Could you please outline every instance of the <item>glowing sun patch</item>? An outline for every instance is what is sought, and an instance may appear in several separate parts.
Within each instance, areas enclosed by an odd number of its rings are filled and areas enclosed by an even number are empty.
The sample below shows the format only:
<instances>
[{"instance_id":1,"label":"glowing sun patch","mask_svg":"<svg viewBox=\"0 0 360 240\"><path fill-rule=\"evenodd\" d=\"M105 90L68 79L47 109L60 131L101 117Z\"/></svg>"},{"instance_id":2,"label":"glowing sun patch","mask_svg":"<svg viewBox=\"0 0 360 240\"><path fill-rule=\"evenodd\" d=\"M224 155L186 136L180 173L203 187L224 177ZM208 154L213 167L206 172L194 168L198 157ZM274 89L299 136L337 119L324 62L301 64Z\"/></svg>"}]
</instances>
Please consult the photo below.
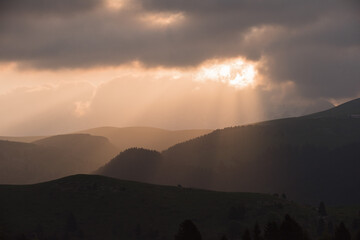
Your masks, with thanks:
<instances>
[{"instance_id":1,"label":"glowing sun patch","mask_svg":"<svg viewBox=\"0 0 360 240\"><path fill-rule=\"evenodd\" d=\"M254 85L255 81L256 73L255 67L252 63L248 63L241 59L232 59L234 60L220 61L213 61L206 63L201 67L196 76L196 80L203 81L212 81L224 83L239 89Z\"/></svg>"}]
</instances>

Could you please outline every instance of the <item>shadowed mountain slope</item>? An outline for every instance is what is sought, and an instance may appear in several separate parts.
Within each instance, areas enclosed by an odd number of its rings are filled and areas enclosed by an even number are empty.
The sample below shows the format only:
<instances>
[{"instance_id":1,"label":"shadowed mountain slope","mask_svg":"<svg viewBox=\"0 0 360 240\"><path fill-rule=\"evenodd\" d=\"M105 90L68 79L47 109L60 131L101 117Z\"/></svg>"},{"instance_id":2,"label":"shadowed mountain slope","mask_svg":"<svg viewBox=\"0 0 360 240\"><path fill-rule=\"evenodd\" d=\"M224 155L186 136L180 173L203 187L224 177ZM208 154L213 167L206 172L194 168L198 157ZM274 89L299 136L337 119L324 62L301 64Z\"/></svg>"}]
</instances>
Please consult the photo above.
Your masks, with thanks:
<instances>
[{"instance_id":1,"label":"shadowed mountain slope","mask_svg":"<svg viewBox=\"0 0 360 240\"><path fill-rule=\"evenodd\" d=\"M102 128L97 128L81 131L81 133L86 133L97 136L104 136L121 151L125 150L125 149L137 147L138 148L145 148L160 151L164 150L175 144L186 141L190 139L198 137L209 133L214 130L201 129L189 130L181 130L173 131L156 128L146 127L128 127L124 128L108 127L100 127Z\"/></svg>"},{"instance_id":2,"label":"shadowed mountain slope","mask_svg":"<svg viewBox=\"0 0 360 240\"><path fill-rule=\"evenodd\" d=\"M34 185L18 186L12 186L0 185L0 195L5 197L0 199L1 222L6 228L7 233L11 236L23 233L28 236L33 234L44 236L50 239L63 239L64 235L71 239L168 239L172 239L177 230L180 223L186 219L192 219L199 229L205 239L217 239L224 234L230 236L239 237L246 227L251 227L257 220L262 226L269 220L279 221L288 213L301 223L310 233L315 231L315 224L318 216L314 210L271 195L251 193L234 193L216 192L185 188L144 184L91 175L76 175L49 182Z\"/></svg>"},{"instance_id":3,"label":"shadowed mountain slope","mask_svg":"<svg viewBox=\"0 0 360 240\"><path fill-rule=\"evenodd\" d=\"M358 98L340 105L329 110L324 111L306 116L304 117L313 118L326 118L330 117L335 118L360 118L360 98Z\"/></svg>"},{"instance_id":4,"label":"shadowed mountain slope","mask_svg":"<svg viewBox=\"0 0 360 240\"><path fill-rule=\"evenodd\" d=\"M0 141L0 179L0 183L13 183L17 184L26 183L33 183L80 173L90 173L102 166L122 150L131 147L138 147L145 146L149 148L162 149L182 141L208 133L211 130L196 130L170 131L153 128L117 128L107 127L88 130L92 135L86 133L59 135L48 137L4 137L4 139L12 139L32 143L24 144L10 143L6 141ZM110 137L112 141L116 143L117 147L105 137L101 135Z\"/></svg>"},{"instance_id":5,"label":"shadowed mountain slope","mask_svg":"<svg viewBox=\"0 0 360 240\"><path fill-rule=\"evenodd\" d=\"M76 135L61 135L48 138L42 139L33 143L21 143L5 141L0 141L0 182L12 184L33 183L57 178L78 173L89 173L100 167L117 154L117 150L106 138L82 134Z\"/></svg>"},{"instance_id":6,"label":"shadowed mountain slope","mask_svg":"<svg viewBox=\"0 0 360 240\"><path fill-rule=\"evenodd\" d=\"M360 194L358 190L360 186L360 151L360 119L349 117L340 118L329 115L334 109L322 113L324 117L305 117L282 119L248 125L217 130L207 135L175 145L162 153L163 159L159 173L151 182L166 184L181 184L185 186L228 191L275 192L284 192L294 199L306 202L316 203L322 200L332 203L355 203L360 202ZM350 115L358 111L356 100L349 104L345 104L337 107L336 111L346 115Z\"/></svg>"},{"instance_id":7,"label":"shadowed mountain slope","mask_svg":"<svg viewBox=\"0 0 360 240\"><path fill-rule=\"evenodd\" d=\"M121 179L134 180L144 182L154 182L156 177L160 174L162 161L162 157L160 153L153 150L149 150L138 148L131 148L122 152L108 163L104 166L95 172L95 174L99 174L107 176L114 177Z\"/></svg>"}]
</instances>

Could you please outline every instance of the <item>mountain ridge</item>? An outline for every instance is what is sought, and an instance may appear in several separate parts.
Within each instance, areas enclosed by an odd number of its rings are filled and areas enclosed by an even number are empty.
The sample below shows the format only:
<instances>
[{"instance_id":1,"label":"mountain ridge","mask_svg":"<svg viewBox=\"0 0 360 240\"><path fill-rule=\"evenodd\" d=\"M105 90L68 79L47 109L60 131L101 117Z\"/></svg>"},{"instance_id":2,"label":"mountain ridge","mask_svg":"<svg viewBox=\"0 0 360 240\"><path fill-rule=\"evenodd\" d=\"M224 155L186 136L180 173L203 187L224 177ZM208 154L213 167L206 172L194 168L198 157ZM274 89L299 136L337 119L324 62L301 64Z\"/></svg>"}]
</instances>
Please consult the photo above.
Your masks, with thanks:
<instances>
[{"instance_id":1,"label":"mountain ridge","mask_svg":"<svg viewBox=\"0 0 360 240\"><path fill-rule=\"evenodd\" d=\"M7 183L18 184L33 183L53 179L77 173L89 173L104 164L118 153L117 149L109 143L107 138L88 135L75 136L71 135L61 135L43 139L31 143L24 143L4 141L0 141L0 183Z\"/></svg>"},{"instance_id":2,"label":"mountain ridge","mask_svg":"<svg viewBox=\"0 0 360 240\"><path fill-rule=\"evenodd\" d=\"M148 181L162 185L167 183L214 190L264 192L285 192L298 201L312 203L324 200L333 203L355 203L360 201L360 195L356 189L360 186L360 179L355 169L360 169L360 163L356 158L360 144L359 140L360 132L360 119L329 117L319 118L297 117L267 121L246 125L216 130L208 134L175 145L162 152L163 159L158 171L162 173ZM354 111L354 104L346 104L335 108L342 111L344 105L347 111ZM337 195L331 191L331 186L336 186ZM115 161L125 161L120 155ZM126 175L120 174L116 177L122 178ZM307 188L301 187L306 182ZM347 186L345 191L340 187ZM338 179L331 177L336 175ZM106 175L106 172L100 173Z\"/></svg>"},{"instance_id":3,"label":"mountain ridge","mask_svg":"<svg viewBox=\"0 0 360 240\"><path fill-rule=\"evenodd\" d=\"M333 108L323 111L304 116L304 117L313 118L329 117L342 118L351 118L353 114L354 115L358 116L355 118L360 118L360 98L357 98L339 105Z\"/></svg>"},{"instance_id":4,"label":"mountain ridge","mask_svg":"<svg viewBox=\"0 0 360 240\"><path fill-rule=\"evenodd\" d=\"M196 137L207 134L213 131L208 129L200 129L178 130L167 130L159 128L147 127L126 127L122 128L112 127L99 127L101 128L96 128L79 131L79 133L87 133L92 135L103 136L107 138L121 151L134 147L142 148L146 148L154 150L160 151L164 150L173 145Z\"/></svg>"}]
</instances>

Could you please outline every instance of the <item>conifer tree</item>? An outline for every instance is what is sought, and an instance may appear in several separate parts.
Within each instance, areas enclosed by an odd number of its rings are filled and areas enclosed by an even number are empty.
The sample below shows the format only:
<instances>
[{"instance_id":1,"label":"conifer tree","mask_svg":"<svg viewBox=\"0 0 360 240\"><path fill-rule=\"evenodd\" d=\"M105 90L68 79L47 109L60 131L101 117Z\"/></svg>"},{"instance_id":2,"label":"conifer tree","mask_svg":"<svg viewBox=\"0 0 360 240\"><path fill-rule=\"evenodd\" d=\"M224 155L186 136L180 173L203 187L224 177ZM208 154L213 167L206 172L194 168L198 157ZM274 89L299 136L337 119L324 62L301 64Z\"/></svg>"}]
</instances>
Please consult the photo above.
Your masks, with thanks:
<instances>
[{"instance_id":1,"label":"conifer tree","mask_svg":"<svg viewBox=\"0 0 360 240\"><path fill-rule=\"evenodd\" d=\"M253 239L256 240L261 240L261 238L262 240L260 227L257 221L254 226L253 235Z\"/></svg>"},{"instance_id":2,"label":"conifer tree","mask_svg":"<svg viewBox=\"0 0 360 240\"><path fill-rule=\"evenodd\" d=\"M242 236L242 240L251 240L251 236L250 232L248 228L247 227L243 235Z\"/></svg>"},{"instance_id":3,"label":"conifer tree","mask_svg":"<svg viewBox=\"0 0 360 240\"><path fill-rule=\"evenodd\" d=\"M334 228L333 223L334 222L330 221L328 223L328 227L327 225L329 234L331 234L332 235L334 231Z\"/></svg>"},{"instance_id":4,"label":"conifer tree","mask_svg":"<svg viewBox=\"0 0 360 240\"><path fill-rule=\"evenodd\" d=\"M178 232L175 236L175 240L202 240L201 234L195 225L191 220L186 220L180 224Z\"/></svg>"},{"instance_id":5,"label":"conifer tree","mask_svg":"<svg viewBox=\"0 0 360 240\"><path fill-rule=\"evenodd\" d=\"M318 225L317 230L318 236L322 236L325 230L325 222L321 217L318 222Z\"/></svg>"},{"instance_id":6,"label":"conifer tree","mask_svg":"<svg viewBox=\"0 0 360 240\"><path fill-rule=\"evenodd\" d=\"M307 239L307 237L300 225L288 215L286 215L284 220L280 228L280 231L281 239L286 240L302 240Z\"/></svg>"},{"instance_id":7,"label":"conifer tree","mask_svg":"<svg viewBox=\"0 0 360 240\"><path fill-rule=\"evenodd\" d=\"M360 240L360 230L359 230L356 235L355 238L355 240Z\"/></svg>"},{"instance_id":8,"label":"conifer tree","mask_svg":"<svg viewBox=\"0 0 360 240\"><path fill-rule=\"evenodd\" d=\"M348 230L343 222L342 221L335 231L335 233L334 240L351 240L351 236Z\"/></svg>"},{"instance_id":9,"label":"conifer tree","mask_svg":"<svg viewBox=\"0 0 360 240\"><path fill-rule=\"evenodd\" d=\"M319 215L323 217L327 216L327 214L324 202L320 202L318 210Z\"/></svg>"},{"instance_id":10,"label":"conifer tree","mask_svg":"<svg viewBox=\"0 0 360 240\"><path fill-rule=\"evenodd\" d=\"M274 222L270 222L265 226L264 233L264 238L267 240L278 240L280 236L279 235L279 228L276 222L272 221Z\"/></svg>"},{"instance_id":11,"label":"conifer tree","mask_svg":"<svg viewBox=\"0 0 360 240\"><path fill-rule=\"evenodd\" d=\"M77 221L73 213L71 213L68 215L67 222L67 231L72 232L74 232L78 230Z\"/></svg>"},{"instance_id":12,"label":"conifer tree","mask_svg":"<svg viewBox=\"0 0 360 240\"><path fill-rule=\"evenodd\" d=\"M228 239L224 234L221 239L222 240L228 240Z\"/></svg>"}]
</instances>

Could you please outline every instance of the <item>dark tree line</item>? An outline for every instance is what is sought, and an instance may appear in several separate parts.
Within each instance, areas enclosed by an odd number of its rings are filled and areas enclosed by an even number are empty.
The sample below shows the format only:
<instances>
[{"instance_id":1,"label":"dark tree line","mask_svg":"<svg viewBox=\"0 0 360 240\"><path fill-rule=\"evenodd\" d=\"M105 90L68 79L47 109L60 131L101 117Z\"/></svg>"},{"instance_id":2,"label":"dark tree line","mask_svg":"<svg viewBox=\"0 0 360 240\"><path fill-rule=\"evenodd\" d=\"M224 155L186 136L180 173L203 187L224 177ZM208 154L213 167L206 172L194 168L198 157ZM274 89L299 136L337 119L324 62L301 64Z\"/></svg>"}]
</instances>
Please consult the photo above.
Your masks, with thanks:
<instances>
[{"instance_id":1,"label":"dark tree line","mask_svg":"<svg viewBox=\"0 0 360 240\"><path fill-rule=\"evenodd\" d=\"M309 240L311 239L308 234L290 215L286 215L280 225L276 221L271 221L266 224L262 231L260 225L256 222L252 229L246 228L243 232L241 236L241 240ZM174 239L177 240L203 240L200 232L194 223L190 220L186 220L180 224L179 229ZM355 234L353 238L343 222L341 222L336 228L332 236L325 236L318 239L325 240L360 240L360 231ZM219 240L228 240L227 236L223 235Z\"/></svg>"},{"instance_id":2,"label":"dark tree line","mask_svg":"<svg viewBox=\"0 0 360 240\"><path fill-rule=\"evenodd\" d=\"M224 240L231 240L235 239L248 240L309 240L311 239L301 225L289 215L285 215L284 219L280 223L275 221L270 221L262 227L257 221L252 228L241 229L241 225L238 225L238 234L233 236L222 235L219 239ZM326 209L324 203L320 203L318 210L319 214L318 231L318 236L317 240L360 240L360 229L358 225L359 218L354 218L351 231L342 221L340 224L333 226L332 222L327 219ZM76 217L73 213L69 213L64 220L64 231L62 235L45 236L43 227L40 223L32 234L20 234L15 238L8 238L0 223L0 240L14 239L21 240L55 240L78 239L86 239L83 234ZM179 225L178 231L174 237L174 240L202 240L201 234L196 225L190 220L186 220ZM145 231L139 223L134 228L135 238L141 240L157 240L168 239L164 236L160 236L159 231L151 229ZM230 209L229 219L242 219L246 213L244 206L239 206Z\"/></svg>"}]
</instances>

